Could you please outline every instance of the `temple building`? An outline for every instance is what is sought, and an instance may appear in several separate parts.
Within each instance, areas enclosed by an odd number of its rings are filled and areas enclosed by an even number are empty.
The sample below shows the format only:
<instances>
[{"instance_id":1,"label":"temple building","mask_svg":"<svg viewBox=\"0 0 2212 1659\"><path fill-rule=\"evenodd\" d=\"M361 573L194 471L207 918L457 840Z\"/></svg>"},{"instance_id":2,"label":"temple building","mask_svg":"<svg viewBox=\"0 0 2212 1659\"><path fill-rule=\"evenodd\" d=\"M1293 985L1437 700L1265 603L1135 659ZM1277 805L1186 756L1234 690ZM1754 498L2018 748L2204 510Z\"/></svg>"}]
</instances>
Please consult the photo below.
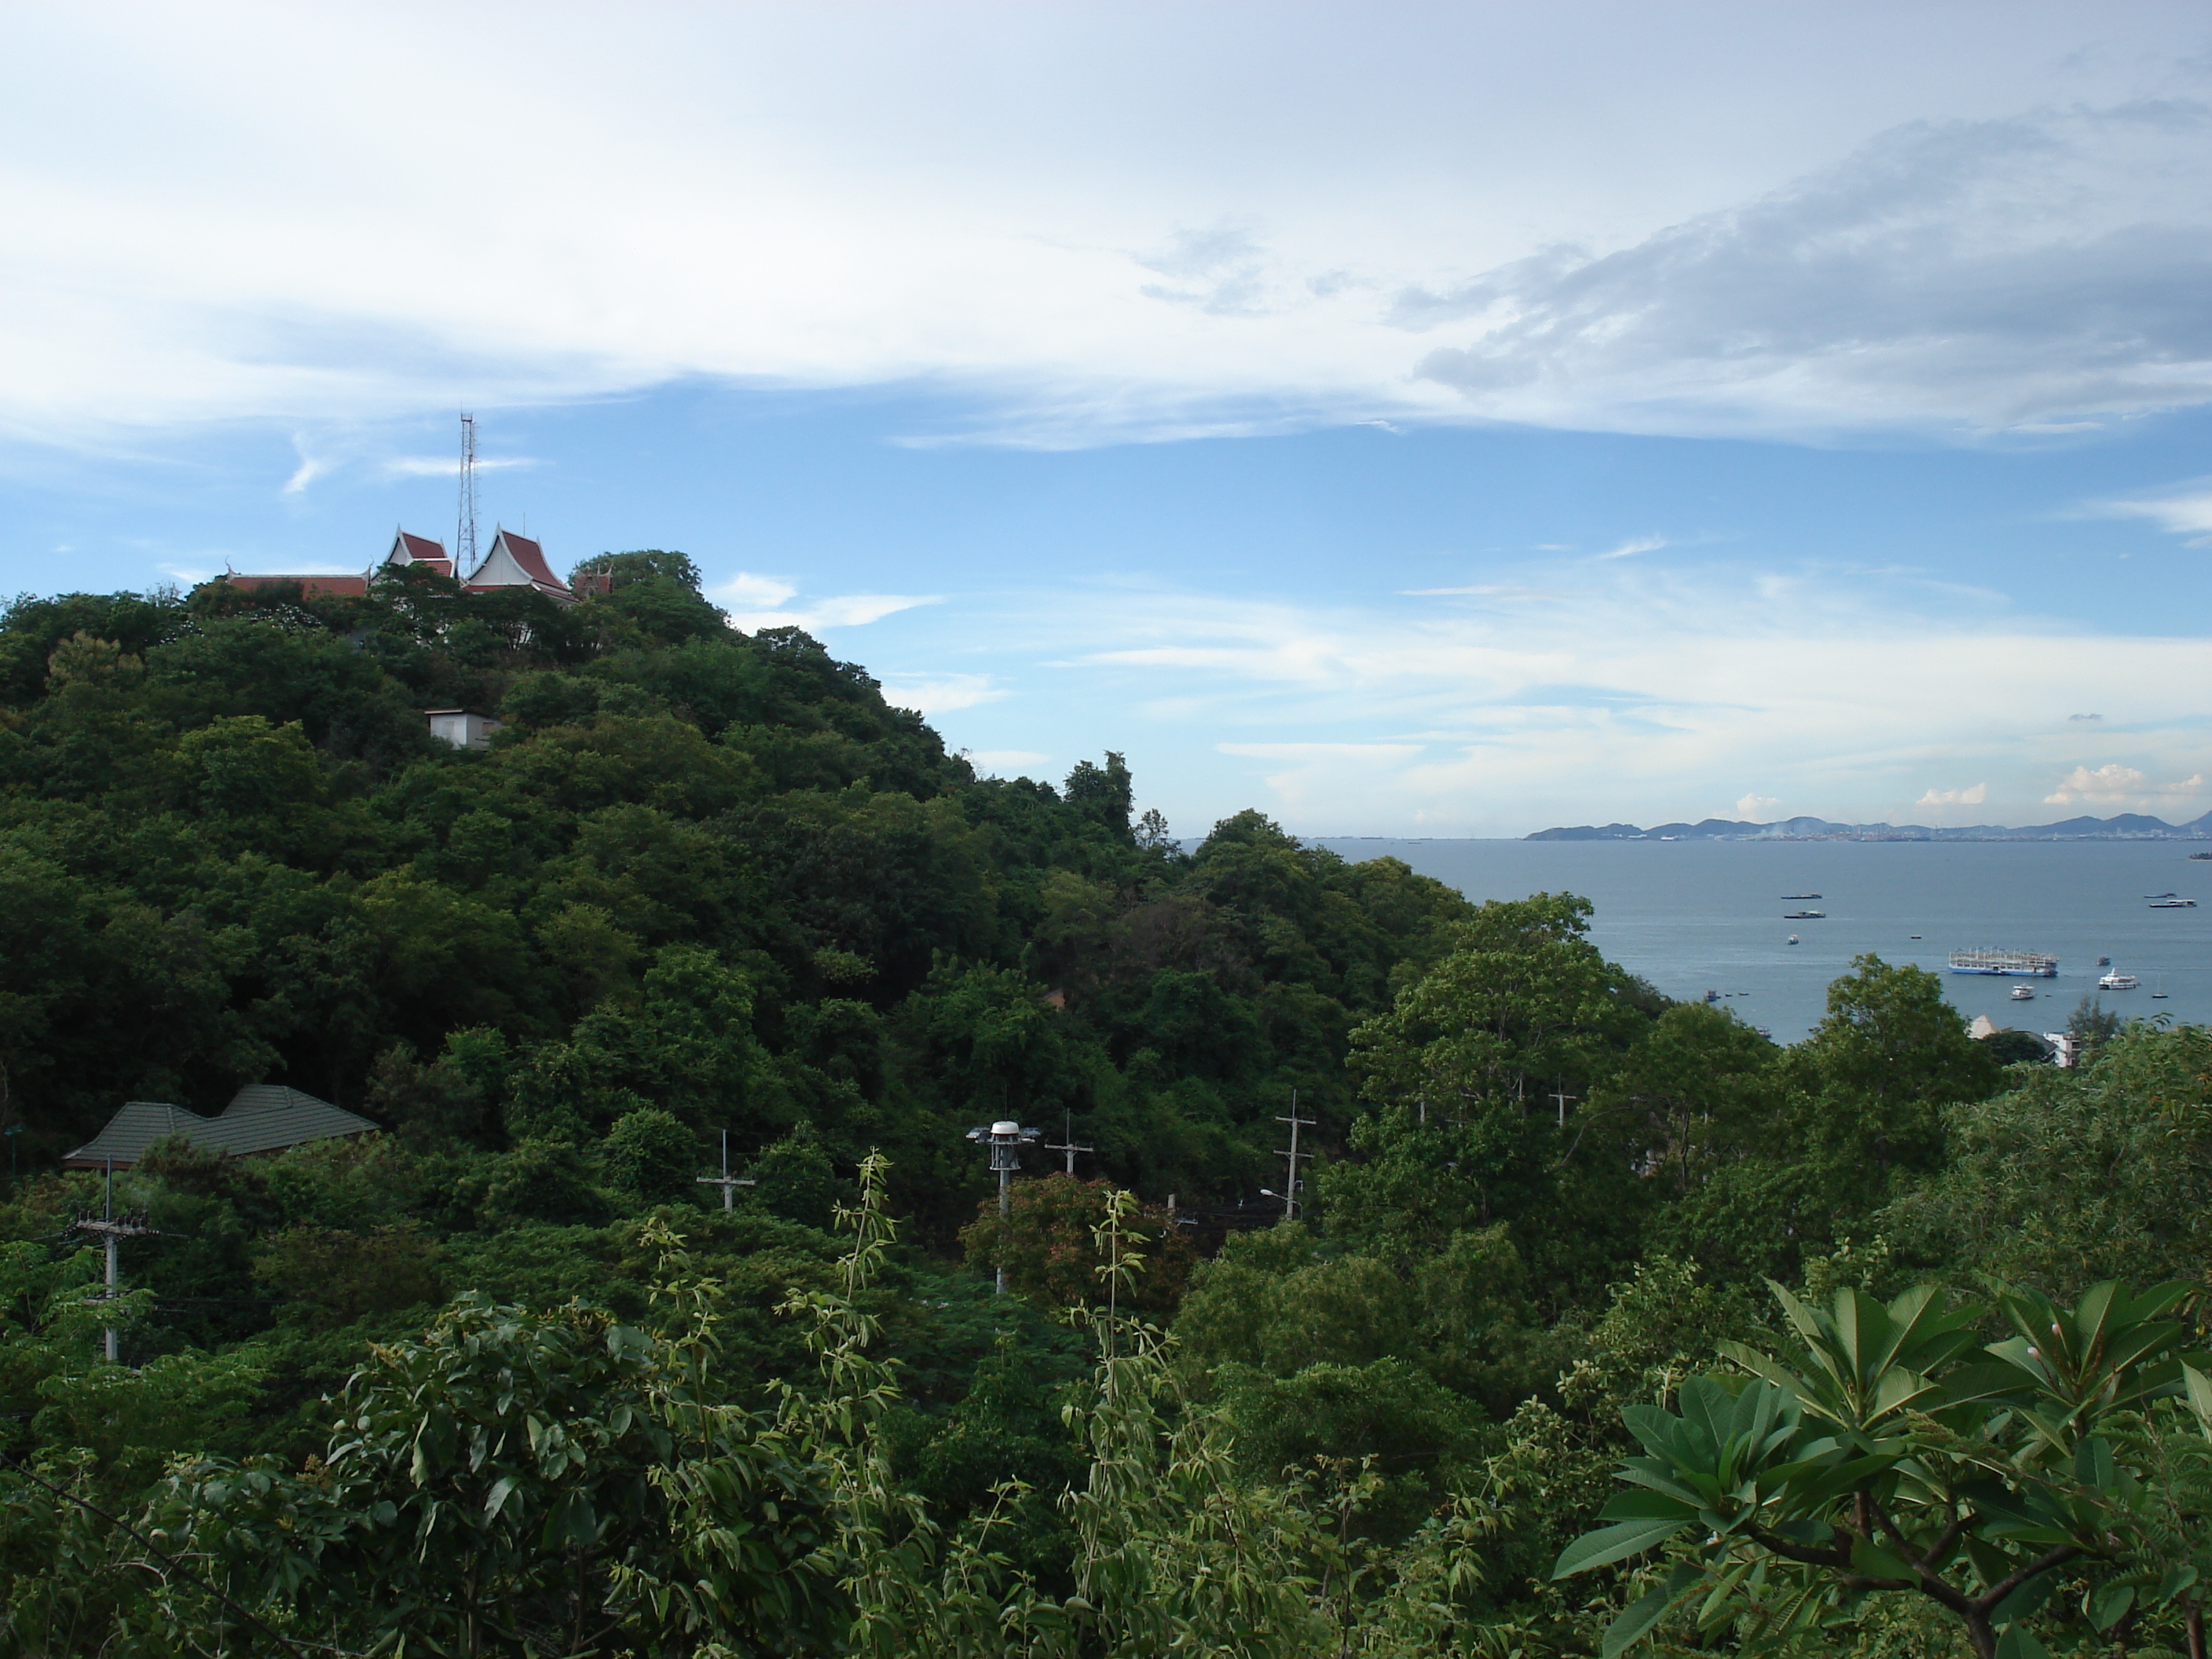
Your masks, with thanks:
<instances>
[{"instance_id":1,"label":"temple building","mask_svg":"<svg viewBox=\"0 0 2212 1659\"><path fill-rule=\"evenodd\" d=\"M553 572L539 542L502 528L496 531L488 552L471 573L459 576L442 543L398 529L383 561L362 574L250 574L229 572L223 580L233 586L251 590L281 583L298 583L307 596L365 597L380 574L389 570L420 565L439 575L459 578L462 589L471 592L489 592L514 587L528 587L563 605L573 604L578 595Z\"/></svg>"}]
</instances>

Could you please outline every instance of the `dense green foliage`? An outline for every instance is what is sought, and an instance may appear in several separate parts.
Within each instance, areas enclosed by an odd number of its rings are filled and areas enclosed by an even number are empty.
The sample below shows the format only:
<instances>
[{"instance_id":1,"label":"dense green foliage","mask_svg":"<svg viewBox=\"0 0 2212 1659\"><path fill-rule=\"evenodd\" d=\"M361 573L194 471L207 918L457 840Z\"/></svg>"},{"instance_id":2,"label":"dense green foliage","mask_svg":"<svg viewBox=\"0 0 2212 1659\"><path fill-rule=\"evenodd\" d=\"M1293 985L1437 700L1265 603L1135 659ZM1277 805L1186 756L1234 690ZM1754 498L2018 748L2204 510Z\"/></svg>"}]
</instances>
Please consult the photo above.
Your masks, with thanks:
<instances>
[{"instance_id":1,"label":"dense green foliage","mask_svg":"<svg viewBox=\"0 0 2212 1659\"><path fill-rule=\"evenodd\" d=\"M2081 1017L2083 1070L1972 1041L1931 975L1861 958L1808 1040L1781 1048L1717 1007L1671 1005L1597 951L1584 901L1560 893L1477 906L1390 859L1352 866L1247 811L1177 843L1112 754L1052 785L986 778L804 634L730 629L680 554L600 557L611 586L564 610L533 594L469 595L418 569L354 599L269 590L17 600L0 618L0 1057L21 1174L0 1218L0 1653L1579 1655L1632 1638L1748 1652L2160 1651L2193 1639L2212 1453L2190 1367L2202 1316L2212 1036ZM113 1183L159 1232L123 1246L124 1297L104 1303L76 1215L105 1201L97 1176L55 1167L126 1098L213 1111L251 1081L285 1082L370 1116L386 1133L237 1159L167 1141ZM1034 1153L1004 1218L969 1127L1008 1116L1093 1149L1073 1181ZM488 750L434 743L422 709L496 710ZM1314 1160L1285 1204L1279 1138L1294 1099ZM711 1186L724 1137L745 1186L726 1212ZM2079 1347L2063 1376L2027 1350L2045 1328Z\"/></svg>"}]
</instances>

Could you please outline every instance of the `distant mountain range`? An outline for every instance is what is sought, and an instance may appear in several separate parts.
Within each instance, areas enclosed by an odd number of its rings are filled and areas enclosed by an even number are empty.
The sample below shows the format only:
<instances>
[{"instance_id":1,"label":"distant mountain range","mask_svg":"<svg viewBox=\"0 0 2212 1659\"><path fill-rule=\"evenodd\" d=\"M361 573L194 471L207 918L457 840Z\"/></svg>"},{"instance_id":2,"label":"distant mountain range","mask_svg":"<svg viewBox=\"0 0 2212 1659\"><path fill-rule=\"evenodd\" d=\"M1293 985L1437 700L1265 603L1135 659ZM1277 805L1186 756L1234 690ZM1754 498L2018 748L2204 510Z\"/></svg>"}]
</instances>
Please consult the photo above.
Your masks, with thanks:
<instances>
[{"instance_id":1,"label":"distant mountain range","mask_svg":"<svg viewBox=\"0 0 2212 1659\"><path fill-rule=\"evenodd\" d=\"M2124 814L2105 819L2081 816L2050 824L2020 827L1984 825L1950 828L1880 823L1847 824L1802 816L1769 823L1711 818L1695 823L1673 823L1644 829L1628 823L1549 828L1524 837L1531 841L1650 840L1777 840L1989 841L2212 839L2212 811L2178 827L2142 814Z\"/></svg>"}]
</instances>

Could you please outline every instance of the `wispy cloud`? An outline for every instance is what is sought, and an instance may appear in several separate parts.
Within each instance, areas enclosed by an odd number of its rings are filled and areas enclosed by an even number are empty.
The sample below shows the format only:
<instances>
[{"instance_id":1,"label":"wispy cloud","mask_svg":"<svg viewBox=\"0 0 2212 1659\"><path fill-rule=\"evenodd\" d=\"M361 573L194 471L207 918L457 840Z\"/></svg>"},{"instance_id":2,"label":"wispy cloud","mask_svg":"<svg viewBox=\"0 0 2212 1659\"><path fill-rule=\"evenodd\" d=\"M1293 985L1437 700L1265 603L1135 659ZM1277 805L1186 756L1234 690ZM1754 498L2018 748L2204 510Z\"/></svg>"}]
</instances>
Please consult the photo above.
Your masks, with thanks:
<instances>
[{"instance_id":1,"label":"wispy cloud","mask_svg":"<svg viewBox=\"0 0 2212 1659\"><path fill-rule=\"evenodd\" d=\"M915 709L927 715L936 715L966 709L1002 699L1010 694L988 674L943 673L892 677L883 682L882 693L890 705ZM995 753L1011 754L1016 751L983 751L986 757Z\"/></svg>"},{"instance_id":2,"label":"wispy cloud","mask_svg":"<svg viewBox=\"0 0 2212 1659\"><path fill-rule=\"evenodd\" d=\"M392 477L458 477L460 464L457 456L429 456L413 455L392 457L380 463L380 471ZM497 471L534 467L542 464L538 458L517 456L479 456L474 463L478 471Z\"/></svg>"},{"instance_id":3,"label":"wispy cloud","mask_svg":"<svg viewBox=\"0 0 2212 1659\"><path fill-rule=\"evenodd\" d=\"M1957 805L1983 805L1990 799L1987 783L1980 783L1968 787L1948 789L1929 788L1914 804L1917 808L1935 809Z\"/></svg>"},{"instance_id":4,"label":"wispy cloud","mask_svg":"<svg viewBox=\"0 0 2212 1659\"><path fill-rule=\"evenodd\" d=\"M1609 561L1625 558L1664 548L1669 544L1666 538L1656 534L1625 540L1609 550L1595 556L1601 560Z\"/></svg>"},{"instance_id":5,"label":"wispy cloud","mask_svg":"<svg viewBox=\"0 0 2212 1659\"><path fill-rule=\"evenodd\" d=\"M997 17L980 57L967 7L908 8L856 40L835 8L670 8L518 35L495 15L325 9L272 34L244 13L200 19L142 5L122 36L99 15L56 8L16 45L0 120L16 160L3 185L11 258L0 275L0 428L26 442L225 418L359 420L457 404L541 404L702 378L796 387L957 382L982 406L973 424L1003 441L1062 444L1329 422L1510 420L1585 428L1808 434L1911 423L2048 434L2212 396L2201 300L2212 270L2202 88L2165 9L2108 9L2097 25L2124 71L2074 63L2080 17L1967 0L1929 15L1711 15L1595 47L1571 13L1304 9L1255 49L1243 8L1027 8ZM420 122L389 118L391 85L403 70L425 107L471 107L473 167L459 170ZM1930 116L1872 135L1869 112L1922 110ZM490 86L465 69L495 49L511 72ZM443 477L445 455L396 460Z\"/></svg>"},{"instance_id":6,"label":"wispy cloud","mask_svg":"<svg viewBox=\"0 0 2212 1659\"><path fill-rule=\"evenodd\" d=\"M2105 805L2189 799L2203 792L2204 780L2200 774L2176 781L2153 784L2145 771L2114 762L2093 769L2084 765L2075 767L2044 800L2045 804L2059 805Z\"/></svg>"},{"instance_id":7,"label":"wispy cloud","mask_svg":"<svg viewBox=\"0 0 2212 1659\"><path fill-rule=\"evenodd\" d=\"M2191 546L2212 546L2212 482L2197 482L2166 493L2096 503L2090 510L2106 516L2148 519L2168 533L2188 538Z\"/></svg>"},{"instance_id":8,"label":"wispy cloud","mask_svg":"<svg viewBox=\"0 0 2212 1659\"><path fill-rule=\"evenodd\" d=\"M807 600L795 608L788 603L800 595L799 586L783 579L742 571L713 590L713 596L726 604L732 624L749 633L779 627L795 627L806 630L865 625L903 611L942 603L945 596L863 593L830 596Z\"/></svg>"}]
</instances>

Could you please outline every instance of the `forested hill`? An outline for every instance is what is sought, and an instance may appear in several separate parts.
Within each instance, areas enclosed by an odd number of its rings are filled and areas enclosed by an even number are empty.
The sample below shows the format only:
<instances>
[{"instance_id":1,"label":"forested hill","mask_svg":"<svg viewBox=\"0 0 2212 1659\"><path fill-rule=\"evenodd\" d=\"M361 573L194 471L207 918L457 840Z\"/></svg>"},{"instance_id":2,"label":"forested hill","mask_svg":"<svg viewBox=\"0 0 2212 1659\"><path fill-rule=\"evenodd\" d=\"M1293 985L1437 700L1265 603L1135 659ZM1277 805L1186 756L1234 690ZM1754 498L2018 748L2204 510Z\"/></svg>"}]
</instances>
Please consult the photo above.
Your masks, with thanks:
<instances>
[{"instance_id":1,"label":"forested hill","mask_svg":"<svg viewBox=\"0 0 2212 1659\"><path fill-rule=\"evenodd\" d=\"M989 1180L962 1132L981 1119L1078 1126L1107 1174L1152 1196L1232 1197L1263 1184L1291 1089L1328 1141L1347 1122L1346 1036L1469 908L1455 894L1389 860L1354 867L1240 813L1185 857L1156 818L1133 825L1132 778L1116 755L1077 766L1063 786L978 778L917 714L887 705L875 680L794 629L739 634L700 592L697 570L680 554L635 551L588 561L612 588L564 610L533 592L466 593L428 571L407 570L362 599L210 584L190 595L21 598L0 619L0 1053L33 1168L87 1138L127 1098L216 1111L240 1083L278 1080L357 1110L423 1145L539 1148L589 1184L611 1132L633 1114L662 1133L667 1189L684 1190L720 1130L742 1161L799 1125L847 1170L872 1145L894 1156L894 1198L942 1237ZM423 709L495 711L503 724L488 752L459 751L429 738ZM534 1200L551 1214L576 1194L553 1182Z\"/></svg>"},{"instance_id":2,"label":"forested hill","mask_svg":"<svg viewBox=\"0 0 2212 1659\"><path fill-rule=\"evenodd\" d=\"M1804 1042L1780 1048L1723 1007L1668 1004L1589 943L1588 902L1560 893L1476 905L1387 858L1352 866L1243 811L1183 850L1109 753L1049 784L980 779L920 720L800 632L733 632L679 554L634 551L589 562L610 579L566 611L532 592L471 595L417 568L359 599L273 590L18 599L0 616L0 1054L14 1178L0 1210L0 1659L817 1657L1577 1659L1631 1650L1868 1659L2204 1651L2212 1574L2212 1033L2077 1009L2080 1066L2061 1070L2026 1032L1975 1042L1930 974L1860 957ZM362 1112L387 1132L239 1158L173 1137L112 1177L55 1165L128 1098L212 1111L266 1080ZM1001 1218L971 1126L1004 1117L1073 1135L1080 1178L1033 1148ZM482 750L433 742L424 711L465 707L501 721ZM1283 1214L1283 1118L1316 1153ZM726 1130L741 1195L701 1186Z\"/></svg>"}]
</instances>

